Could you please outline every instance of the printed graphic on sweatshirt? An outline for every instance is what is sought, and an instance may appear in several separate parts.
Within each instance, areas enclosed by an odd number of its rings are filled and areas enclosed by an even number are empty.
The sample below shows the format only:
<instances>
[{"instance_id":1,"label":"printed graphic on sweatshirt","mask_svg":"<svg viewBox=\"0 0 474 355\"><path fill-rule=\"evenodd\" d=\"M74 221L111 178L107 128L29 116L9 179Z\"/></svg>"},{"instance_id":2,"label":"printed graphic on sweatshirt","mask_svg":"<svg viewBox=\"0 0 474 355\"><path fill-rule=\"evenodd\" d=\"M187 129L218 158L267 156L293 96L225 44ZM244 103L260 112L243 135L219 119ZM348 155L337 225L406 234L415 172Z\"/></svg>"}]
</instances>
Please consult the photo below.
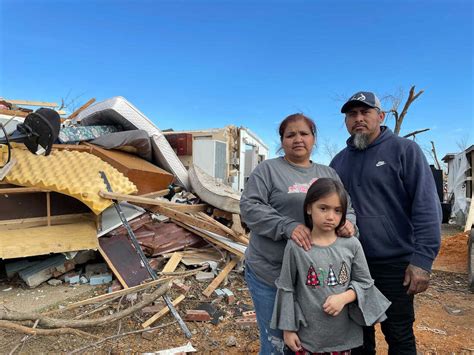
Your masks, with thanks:
<instances>
[{"instance_id":1,"label":"printed graphic on sweatshirt","mask_svg":"<svg viewBox=\"0 0 474 355\"><path fill-rule=\"evenodd\" d=\"M296 183L288 187L288 193L307 193L307 192L309 188L317 179L318 178L313 178L307 183Z\"/></svg>"},{"instance_id":2,"label":"printed graphic on sweatshirt","mask_svg":"<svg viewBox=\"0 0 474 355\"><path fill-rule=\"evenodd\" d=\"M308 269L306 279L306 284L308 287L315 288L322 286L334 287L340 285L345 285L349 280L349 274L347 266L345 262L341 262L341 266L337 277L334 269L334 265L330 264L327 270L319 267L317 272L315 267L312 263Z\"/></svg>"}]
</instances>

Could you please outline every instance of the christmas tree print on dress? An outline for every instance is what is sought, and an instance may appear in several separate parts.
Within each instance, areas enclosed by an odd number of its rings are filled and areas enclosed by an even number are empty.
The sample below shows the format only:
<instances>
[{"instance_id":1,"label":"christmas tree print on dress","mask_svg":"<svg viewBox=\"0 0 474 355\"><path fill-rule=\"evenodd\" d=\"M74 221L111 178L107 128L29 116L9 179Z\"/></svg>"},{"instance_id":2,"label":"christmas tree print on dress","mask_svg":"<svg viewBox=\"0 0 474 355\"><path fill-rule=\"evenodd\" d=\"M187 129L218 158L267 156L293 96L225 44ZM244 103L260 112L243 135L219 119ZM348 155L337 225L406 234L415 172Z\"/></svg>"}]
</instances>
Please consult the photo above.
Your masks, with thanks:
<instances>
[{"instance_id":1,"label":"christmas tree print on dress","mask_svg":"<svg viewBox=\"0 0 474 355\"><path fill-rule=\"evenodd\" d=\"M343 285L349 281L349 277L347 267L345 262L342 262L342 265L338 276L340 285Z\"/></svg>"},{"instance_id":2,"label":"christmas tree print on dress","mask_svg":"<svg viewBox=\"0 0 474 355\"><path fill-rule=\"evenodd\" d=\"M312 264L311 264L308 270L307 277L306 285L312 287L316 287L320 285L320 283L316 272Z\"/></svg>"},{"instance_id":3,"label":"christmas tree print on dress","mask_svg":"<svg viewBox=\"0 0 474 355\"><path fill-rule=\"evenodd\" d=\"M327 285L330 286L335 286L339 284L334 271L332 267L332 264L330 264L327 281Z\"/></svg>"}]
</instances>

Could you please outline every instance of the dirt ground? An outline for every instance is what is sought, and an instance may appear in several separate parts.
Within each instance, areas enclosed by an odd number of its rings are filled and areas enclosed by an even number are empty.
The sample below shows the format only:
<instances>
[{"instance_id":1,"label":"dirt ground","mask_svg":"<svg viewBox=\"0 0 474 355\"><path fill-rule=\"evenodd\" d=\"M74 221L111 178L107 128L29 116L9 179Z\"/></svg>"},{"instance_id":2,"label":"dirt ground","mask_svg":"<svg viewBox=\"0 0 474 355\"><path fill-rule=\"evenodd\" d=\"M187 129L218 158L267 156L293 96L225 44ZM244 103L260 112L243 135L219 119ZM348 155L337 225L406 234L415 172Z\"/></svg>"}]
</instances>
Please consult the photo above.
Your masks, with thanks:
<instances>
[{"instance_id":1,"label":"dirt ground","mask_svg":"<svg viewBox=\"0 0 474 355\"><path fill-rule=\"evenodd\" d=\"M415 298L416 315L415 330L419 354L474 354L474 294L468 291L466 270L467 254L467 234L445 225L441 251L435 263L429 289ZM235 323L235 319L240 316L241 312L252 308L252 303L240 272L231 272L226 287L232 290L238 302L232 306L214 297L208 300L200 293L207 287L208 282L199 283L192 277L186 279L185 283L191 287L185 300L177 307L182 315L188 309L194 309L205 301L213 301L213 306L222 311L222 315L218 324L195 322L186 322L193 335L189 341L199 353L228 354L236 354L245 353L254 354L258 352L258 331L256 326L240 326ZM166 315L152 326L164 326L150 334L139 333L120 337L86 348L86 346L98 343L99 339L74 335L32 336L22 342L26 335L10 330L0 330L0 353L105 353L152 352L185 345L188 341L170 315ZM35 289L29 290L23 284L0 283L0 308L27 311L57 309L59 305L66 305L71 302L86 299L106 292L106 287L74 286L52 286L44 284ZM141 329L140 324L152 315L138 313L103 327L81 329L102 339L114 335ZM78 317L97 306L95 305L55 314L67 319ZM102 313L98 312L90 317L99 317L115 312L119 306L117 301L110 304ZM378 353L386 354L388 349L378 329ZM177 290L172 289L169 294L173 299L178 295ZM127 306L129 302L124 298L121 302L121 307Z\"/></svg>"}]
</instances>

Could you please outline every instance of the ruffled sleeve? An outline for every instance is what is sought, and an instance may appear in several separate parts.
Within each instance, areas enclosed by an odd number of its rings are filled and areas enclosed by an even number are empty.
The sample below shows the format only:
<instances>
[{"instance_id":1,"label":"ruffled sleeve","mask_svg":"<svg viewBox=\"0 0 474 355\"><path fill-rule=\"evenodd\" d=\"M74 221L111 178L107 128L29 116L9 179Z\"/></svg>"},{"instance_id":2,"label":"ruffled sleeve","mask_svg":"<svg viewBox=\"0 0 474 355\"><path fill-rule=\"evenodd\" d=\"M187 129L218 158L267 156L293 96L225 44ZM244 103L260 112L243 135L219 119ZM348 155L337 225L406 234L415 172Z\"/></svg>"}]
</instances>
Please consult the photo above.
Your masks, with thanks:
<instances>
[{"instance_id":1,"label":"ruffled sleeve","mask_svg":"<svg viewBox=\"0 0 474 355\"><path fill-rule=\"evenodd\" d=\"M289 241L287 244L284 255L280 277L276 280L275 284L277 288L277 292L275 300L272 318L270 325L271 328L276 329L292 331L298 331L300 326L300 325L307 326L307 323L302 311L295 297L295 290L294 286L296 282L297 272L294 260L293 242Z\"/></svg>"},{"instance_id":2,"label":"ruffled sleeve","mask_svg":"<svg viewBox=\"0 0 474 355\"><path fill-rule=\"evenodd\" d=\"M360 245L355 254L352 267L351 276L351 281L349 287L353 289L356 293L357 297L356 301L348 305L348 310L349 316L358 324L364 326L369 326L387 319L385 312L391 304L391 303L376 287L371 277L365 257L362 249Z\"/></svg>"}]
</instances>

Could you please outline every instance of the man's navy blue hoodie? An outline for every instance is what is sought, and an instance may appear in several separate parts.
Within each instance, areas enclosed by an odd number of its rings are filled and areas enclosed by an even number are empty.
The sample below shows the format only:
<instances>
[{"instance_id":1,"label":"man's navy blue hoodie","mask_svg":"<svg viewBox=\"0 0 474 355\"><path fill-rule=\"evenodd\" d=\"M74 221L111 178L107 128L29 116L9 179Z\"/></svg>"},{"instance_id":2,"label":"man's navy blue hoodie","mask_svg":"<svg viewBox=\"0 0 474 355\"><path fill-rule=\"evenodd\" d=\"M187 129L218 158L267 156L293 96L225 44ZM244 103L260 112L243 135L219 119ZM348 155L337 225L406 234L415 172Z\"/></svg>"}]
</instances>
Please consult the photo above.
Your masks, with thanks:
<instances>
[{"instance_id":1,"label":"man's navy blue hoodie","mask_svg":"<svg viewBox=\"0 0 474 355\"><path fill-rule=\"evenodd\" d=\"M354 147L352 137L347 140L347 147L336 155L330 165L339 175L351 197L356 216L360 234L360 240L369 263L408 262L429 271L439 250L440 242L441 208L436 189L433 176L425 157L418 145L414 142L394 135L389 128L382 126L380 135L364 150L359 150Z\"/></svg>"}]
</instances>

